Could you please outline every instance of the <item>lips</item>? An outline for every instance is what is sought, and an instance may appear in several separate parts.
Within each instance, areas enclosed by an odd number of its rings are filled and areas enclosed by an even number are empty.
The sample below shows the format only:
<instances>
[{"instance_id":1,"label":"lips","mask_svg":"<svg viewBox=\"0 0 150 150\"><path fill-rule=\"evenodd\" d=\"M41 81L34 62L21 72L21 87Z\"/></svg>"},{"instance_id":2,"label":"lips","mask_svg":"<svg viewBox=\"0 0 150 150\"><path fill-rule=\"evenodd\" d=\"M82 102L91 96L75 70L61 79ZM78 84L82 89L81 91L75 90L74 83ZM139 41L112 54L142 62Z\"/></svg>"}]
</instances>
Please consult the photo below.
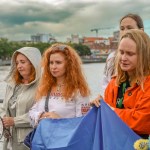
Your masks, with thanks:
<instances>
[{"instance_id":1,"label":"lips","mask_svg":"<svg viewBox=\"0 0 150 150\"><path fill-rule=\"evenodd\" d=\"M121 65L126 66L130 65L129 64L122 62L121 61Z\"/></svg>"},{"instance_id":2,"label":"lips","mask_svg":"<svg viewBox=\"0 0 150 150\"><path fill-rule=\"evenodd\" d=\"M123 63L120 65L127 66L130 64L123 64Z\"/></svg>"},{"instance_id":3,"label":"lips","mask_svg":"<svg viewBox=\"0 0 150 150\"><path fill-rule=\"evenodd\" d=\"M130 65L126 63L121 62L120 65L120 66L123 70L124 67L124 69L129 67Z\"/></svg>"},{"instance_id":4,"label":"lips","mask_svg":"<svg viewBox=\"0 0 150 150\"><path fill-rule=\"evenodd\" d=\"M59 72L57 71L52 71L52 74L57 74Z\"/></svg>"},{"instance_id":5,"label":"lips","mask_svg":"<svg viewBox=\"0 0 150 150\"><path fill-rule=\"evenodd\" d=\"M22 72L24 70L19 70L17 71Z\"/></svg>"}]
</instances>

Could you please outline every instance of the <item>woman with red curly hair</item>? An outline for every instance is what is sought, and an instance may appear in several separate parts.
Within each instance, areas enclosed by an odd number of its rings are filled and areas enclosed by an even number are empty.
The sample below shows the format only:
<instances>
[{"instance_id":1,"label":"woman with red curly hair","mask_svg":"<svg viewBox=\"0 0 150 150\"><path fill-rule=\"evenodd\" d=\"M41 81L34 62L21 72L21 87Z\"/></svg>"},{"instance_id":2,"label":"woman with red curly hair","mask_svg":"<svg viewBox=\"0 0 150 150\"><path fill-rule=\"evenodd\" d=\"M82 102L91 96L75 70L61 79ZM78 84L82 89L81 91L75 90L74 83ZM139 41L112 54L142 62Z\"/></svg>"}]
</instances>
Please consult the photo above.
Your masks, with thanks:
<instances>
[{"instance_id":1,"label":"woman with red curly hair","mask_svg":"<svg viewBox=\"0 0 150 150\"><path fill-rule=\"evenodd\" d=\"M37 125L38 121L43 118L69 118L78 117L84 115L90 107L88 104L89 100L89 96L90 92L86 81L83 74L81 67L81 60L76 51L71 47L67 45L57 43L53 45L45 51L43 58L43 72L37 93L36 98L37 99L35 104L32 108L29 113L33 126ZM45 112L45 105L47 102L48 112Z\"/></svg>"}]
</instances>

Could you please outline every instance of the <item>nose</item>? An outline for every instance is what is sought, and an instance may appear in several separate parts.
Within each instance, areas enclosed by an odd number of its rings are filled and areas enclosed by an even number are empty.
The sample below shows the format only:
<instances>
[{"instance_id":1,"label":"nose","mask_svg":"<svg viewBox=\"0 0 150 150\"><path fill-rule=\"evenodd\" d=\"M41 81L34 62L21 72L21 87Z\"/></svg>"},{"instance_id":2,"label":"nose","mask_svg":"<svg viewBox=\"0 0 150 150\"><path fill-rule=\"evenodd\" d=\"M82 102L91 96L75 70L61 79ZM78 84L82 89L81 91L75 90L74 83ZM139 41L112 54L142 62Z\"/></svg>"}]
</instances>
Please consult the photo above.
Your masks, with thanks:
<instances>
[{"instance_id":1,"label":"nose","mask_svg":"<svg viewBox=\"0 0 150 150\"><path fill-rule=\"evenodd\" d=\"M21 63L17 63L17 68L20 68L21 67Z\"/></svg>"},{"instance_id":2,"label":"nose","mask_svg":"<svg viewBox=\"0 0 150 150\"><path fill-rule=\"evenodd\" d=\"M127 60L126 54L125 53L121 55L122 62L123 61Z\"/></svg>"},{"instance_id":3,"label":"nose","mask_svg":"<svg viewBox=\"0 0 150 150\"><path fill-rule=\"evenodd\" d=\"M52 63L54 64L51 64L51 68L54 69L57 67L56 63Z\"/></svg>"},{"instance_id":4,"label":"nose","mask_svg":"<svg viewBox=\"0 0 150 150\"><path fill-rule=\"evenodd\" d=\"M125 30L120 30L120 36L121 36L129 29L125 28L123 29Z\"/></svg>"},{"instance_id":5,"label":"nose","mask_svg":"<svg viewBox=\"0 0 150 150\"><path fill-rule=\"evenodd\" d=\"M130 30L128 28L124 28L124 31Z\"/></svg>"}]
</instances>

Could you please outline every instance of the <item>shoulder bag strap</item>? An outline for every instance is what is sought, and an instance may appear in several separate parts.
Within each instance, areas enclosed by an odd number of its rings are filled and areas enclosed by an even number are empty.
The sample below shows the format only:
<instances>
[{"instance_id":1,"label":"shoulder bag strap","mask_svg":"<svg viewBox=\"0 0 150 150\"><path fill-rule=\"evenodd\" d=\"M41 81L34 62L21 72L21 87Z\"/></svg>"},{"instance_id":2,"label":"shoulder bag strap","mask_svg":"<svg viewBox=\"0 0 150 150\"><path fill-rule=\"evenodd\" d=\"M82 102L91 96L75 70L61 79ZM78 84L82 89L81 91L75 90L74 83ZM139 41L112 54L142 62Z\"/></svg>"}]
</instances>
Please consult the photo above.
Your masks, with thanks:
<instances>
[{"instance_id":1,"label":"shoulder bag strap","mask_svg":"<svg viewBox=\"0 0 150 150\"><path fill-rule=\"evenodd\" d=\"M48 104L49 100L50 92L48 92L48 94L46 98L45 105L45 112L49 112Z\"/></svg>"}]
</instances>

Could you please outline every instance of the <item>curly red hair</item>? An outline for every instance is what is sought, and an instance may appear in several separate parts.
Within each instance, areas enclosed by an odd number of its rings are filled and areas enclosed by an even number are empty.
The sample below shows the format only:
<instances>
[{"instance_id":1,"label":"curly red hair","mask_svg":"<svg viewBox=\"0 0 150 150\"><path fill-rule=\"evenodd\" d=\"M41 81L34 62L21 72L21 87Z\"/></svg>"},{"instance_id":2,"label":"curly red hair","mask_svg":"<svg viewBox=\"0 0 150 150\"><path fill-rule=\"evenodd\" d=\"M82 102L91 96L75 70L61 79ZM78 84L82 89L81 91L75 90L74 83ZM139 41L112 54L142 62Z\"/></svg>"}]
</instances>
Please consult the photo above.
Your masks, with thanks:
<instances>
[{"instance_id":1,"label":"curly red hair","mask_svg":"<svg viewBox=\"0 0 150 150\"><path fill-rule=\"evenodd\" d=\"M42 63L43 71L42 75L38 89L36 96L37 101L38 100L43 96L47 96L47 95L54 85L56 85L56 78L52 76L49 66L50 56L51 55L55 53L60 53L64 55L65 56L66 64L65 85L64 89L63 96L66 100L73 96L73 94L74 94L79 91L80 92L82 96L89 96L90 92L88 85L83 74L81 66L82 62L79 56L75 50L71 47L67 45L58 43L56 44L54 44L49 48L45 51L43 56Z\"/></svg>"}]
</instances>

